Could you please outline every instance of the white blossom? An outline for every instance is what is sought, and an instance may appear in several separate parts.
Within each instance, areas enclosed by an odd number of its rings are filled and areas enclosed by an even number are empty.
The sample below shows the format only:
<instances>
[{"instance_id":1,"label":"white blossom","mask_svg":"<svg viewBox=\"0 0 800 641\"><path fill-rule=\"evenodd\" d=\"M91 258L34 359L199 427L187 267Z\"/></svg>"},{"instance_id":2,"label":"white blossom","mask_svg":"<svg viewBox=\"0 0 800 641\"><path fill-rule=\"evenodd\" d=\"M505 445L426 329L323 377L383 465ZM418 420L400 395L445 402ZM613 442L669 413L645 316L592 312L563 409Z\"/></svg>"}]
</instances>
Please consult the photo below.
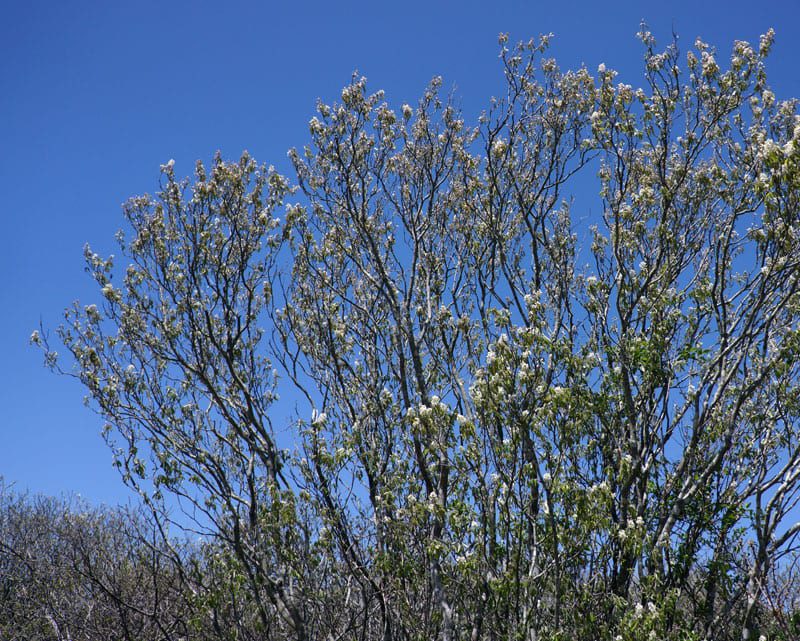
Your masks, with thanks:
<instances>
[{"instance_id":1,"label":"white blossom","mask_svg":"<svg viewBox=\"0 0 800 641\"><path fill-rule=\"evenodd\" d=\"M494 156L500 156L504 154L508 147L507 142L500 137L493 142L491 151Z\"/></svg>"}]
</instances>

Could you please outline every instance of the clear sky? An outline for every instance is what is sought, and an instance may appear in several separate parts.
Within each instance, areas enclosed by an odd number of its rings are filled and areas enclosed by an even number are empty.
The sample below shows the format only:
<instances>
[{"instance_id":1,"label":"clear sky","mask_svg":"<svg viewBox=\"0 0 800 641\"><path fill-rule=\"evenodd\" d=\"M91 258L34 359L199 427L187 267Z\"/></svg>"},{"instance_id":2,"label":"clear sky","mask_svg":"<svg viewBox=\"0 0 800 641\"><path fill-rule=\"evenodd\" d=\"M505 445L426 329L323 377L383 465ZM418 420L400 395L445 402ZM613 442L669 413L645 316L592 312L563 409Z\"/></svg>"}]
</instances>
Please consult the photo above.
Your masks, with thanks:
<instances>
[{"instance_id":1,"label":"clear sky","mask_svg":"<svg viewBox=\"0 0 800 641\"><path fill-rule=\"evenodd\" d=\"M772 25L778 33L769 68L771 84L779 98L800 96L800 3L795 0L772 2L685 2L484 1L322 2L88 2L3 2L0 22L0 219L2 223L0 265L0 474L19 488L51 494L74 491L95 502L124 502L128 498L100 435L101 420L82 404L83 391L75 381L52 375L42 367L41 354L26 343L41 319L46 327L58 325L61 310L77 297L87 303L100 299L83 269L82 248L87 241L102 255L116 251L113 235L122 223L120 205L128 196L156 190L159 165L174 157L178 174L191 174L195 159L210 160L216 150L233 160L246 148L259 161L289 172L286 150L307 142L307 126L318 98L331 103L356 69L368 77L371 90L384 89L391 104L413 103L431 77L441 74L468 114L476 114L500 86L497 33L509 31L511 42L547 32L556 33L552 50L563 69L585 63L593 72L600 62L621 71L619 80L637 86L641 81L641 48L634 36L643 17L661 43L667 43L674 29L685 51L698 35L717 46L723 61L734 39L754 41Z\"/></svg>"}]
</instances>

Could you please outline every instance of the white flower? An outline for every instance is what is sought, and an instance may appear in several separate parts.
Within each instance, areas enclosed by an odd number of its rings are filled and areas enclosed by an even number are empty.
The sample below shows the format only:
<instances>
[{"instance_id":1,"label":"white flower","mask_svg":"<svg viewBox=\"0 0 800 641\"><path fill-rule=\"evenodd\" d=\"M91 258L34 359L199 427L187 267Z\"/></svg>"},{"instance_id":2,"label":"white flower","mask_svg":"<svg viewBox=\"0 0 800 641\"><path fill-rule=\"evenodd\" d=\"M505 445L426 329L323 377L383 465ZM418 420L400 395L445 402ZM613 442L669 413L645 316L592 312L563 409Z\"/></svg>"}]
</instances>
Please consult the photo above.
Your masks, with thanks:
<instances>
[{"instance_id":1,"label":"white flower","mask_svg":"<svg viewBox=\"0 0 800 641\"><path fill-rule=\"evenodd\" d=\"M766 139L761 146L760 152L762 157L765 157L778 150L779 148L775 141L771 139Z\"/></svg>"},{"instance_id":2,"label":"white flower","mask_svg":"<svg viewBox=\"0 0 800 641\"><path fill-rule=\"evenodd\" d=\"M312 133L317 134L321 133L325 129L322 123L317 117L313 117L309 122L309 128Z\"/></svg>"},{"instance_id":3,"label":"white flower","mask_svg":"<svg viewBox=\"0 0 800 641\"><path fill-rule=\"evenodd\" d=\"M41 342L41 338L39 333L36 329L31 333L29 341L31 344L35 344L37 345Z\"/></svg>"},{"instance_id":4,"label":"white flower","mask_svg":"<svg viewBox=\"0 0 800 641\"><path fill-rule=\"evenodd\" d=\"M320 426L324 425L324 424L327 419L326 413L324 412L317 413L317 410L312 410L312 425L316 426Z\"/></svg>"},{"instance_id":5,"label":"white flower","mask_svg":"<svg viewBox=\"0 0 800 641\"><path fill-rule=\"evenodd\" d=\"M413 110L411 106L407 104L403 104L402 107L402 112L403 116L406 120L410 119L413 114Z\"/></svg>"},{"instance_id":6,"label":"white flower","mask_svg":"<svg viewBox=\"0 0 800 641\"><path fill-rule=\"evenodd\" d=\"M605 73L606 69L606 67L604 63L600 63L597 69L598 73L602 74Z\"/></svg>"},{"instance_id":7,"label":"white flower","mask_svg":"<svg viewBox=\"0 0 800 641\"><path fill-rule=\"evenodd\" d=\"M504 154L508 147L507 142L500 137L493 142L491 150L493 155L500 156Z\"/></svg>"},{"instance_id":8,"label":"white flower","mask_svg":"<svg viewBox=\"0 0 800 641\"><path fill-rule=\"evenodd\" d=\"M706 51L703 51L702 56L702 68L703 74L707 76L715 74L719 69L717 64L713 55Z\"/></svg>"},{"instance_id":9,"label":"white flower","mask_svg":"<svg viewBox=\"0 0 800 641\"><path fill-rule=\"evenodd\" d=\"M102 295L111 301L119 299L119 292L115 290L110 282L104 285L101 290Z\"/></svg>"},{"instance_id":10,"label":"white flower","mask_svg":"<svg viewBox=\"0 0 800 641\"><path fill-rule=\"evenodd\" d=\"M349 105L354 102L358 97L361 89L359 85L356 84L345 87L342 89L341 98L345 105Z\"/></svg>"}]
</instances>

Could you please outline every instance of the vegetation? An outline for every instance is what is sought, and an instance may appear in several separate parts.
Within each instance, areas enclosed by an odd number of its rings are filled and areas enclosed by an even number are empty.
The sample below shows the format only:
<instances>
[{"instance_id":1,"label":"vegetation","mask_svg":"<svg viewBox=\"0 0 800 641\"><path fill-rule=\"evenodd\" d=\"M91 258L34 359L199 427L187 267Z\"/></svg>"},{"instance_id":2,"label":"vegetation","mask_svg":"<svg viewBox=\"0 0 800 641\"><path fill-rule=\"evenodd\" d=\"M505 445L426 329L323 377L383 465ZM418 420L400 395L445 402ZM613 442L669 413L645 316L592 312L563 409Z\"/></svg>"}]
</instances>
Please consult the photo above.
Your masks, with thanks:
<instances>
[{"instance_id":1,"label":"vegetation","mask_svg":"<svg viewBox=\"0 0 800 641\"><path fill-rule=\"evenodd\" d=\"M121 282L112 279L119 259L84 253L104 302L69 309L58 336L71 357L65 371L78 377L108 424L106 434L126 483L141 493L147 514L129 522L97 511L59 525L50 503L5 504L5 513L23 527L10 533L11 582L53 588L15 611L8 626L55 638L461 640L793 639L798 636L797 505L800 494L800 123L795 101L778 101L768 86L764 67L772 33L755 46L737 41L725 66L703 41L683 56L674 43L661 52L644 28L644 88L618 83L612 69L563 71L547 55L547 37L511 48L501 36L505 90L473 126L432 82L417 105L394 109L356 77L334 105L319 104L307 147L290 152L296 177L288 179L244 156L237 162L197 163L194 181L179 178L172 162L163 166L160 192L131 199L125 206ZM49 545L64 546L62 582L49 581L17 559L46 558ZM67 599L93 627L66 635L49 599ZM125 638L97 632L104 621L131 616L138 627ZM175 506L183 508L176 523L202 536L194 547L169 537ZM54 370L61 364L43 332L34 335ZM46 534L28 540L40 522Z\"/></svg>"}]
</instances>

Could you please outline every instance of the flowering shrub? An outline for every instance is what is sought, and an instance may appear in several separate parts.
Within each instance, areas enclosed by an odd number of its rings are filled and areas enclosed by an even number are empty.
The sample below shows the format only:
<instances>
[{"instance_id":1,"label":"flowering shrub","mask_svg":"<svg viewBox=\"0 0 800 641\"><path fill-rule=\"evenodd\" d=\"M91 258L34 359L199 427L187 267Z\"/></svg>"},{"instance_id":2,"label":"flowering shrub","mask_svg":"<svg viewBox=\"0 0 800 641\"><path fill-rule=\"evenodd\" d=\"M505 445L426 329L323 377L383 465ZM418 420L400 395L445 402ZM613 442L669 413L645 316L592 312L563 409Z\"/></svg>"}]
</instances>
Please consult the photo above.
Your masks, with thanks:
<instances>
[{"instance_id":1,"label":"flowering shrub","mask_svg":"<svg viewBox=\"0 0 800 641\"><path fill-rule=\"evenodd\" d=\"M70 309L59 333L93 402L109 423L108 435L124 477L160 513L166 495L178 496L205 535L223 547L258 623L272 638L457 639L668 639L791 638L793 609L775 577L787 568L800 528L791 517L800 493L800 122L794 101L779 101L768 87L764 65L773 34L765 35L757 48L738 41L728 62L701 40L684 59L674 44L661 51L644 28L645 70L643 88L617 83L613 69L563 71L546 54L548 37L501 50L507 92L470 126L433 81L416 106L401 105L400 117L358 77L342 91L340 103L319 105L306 147L289 152L297 175L286 179L249 158L197 166L195 183L177 178L173 163L163 166L160 193L130 200L124 211L133 236L119 239L127 270L120 286L110 285L115 262L85 253L104 300ZM596 175L600 214L589 229L574 212L583 175Z\"/></svg>"}]
</instances>

